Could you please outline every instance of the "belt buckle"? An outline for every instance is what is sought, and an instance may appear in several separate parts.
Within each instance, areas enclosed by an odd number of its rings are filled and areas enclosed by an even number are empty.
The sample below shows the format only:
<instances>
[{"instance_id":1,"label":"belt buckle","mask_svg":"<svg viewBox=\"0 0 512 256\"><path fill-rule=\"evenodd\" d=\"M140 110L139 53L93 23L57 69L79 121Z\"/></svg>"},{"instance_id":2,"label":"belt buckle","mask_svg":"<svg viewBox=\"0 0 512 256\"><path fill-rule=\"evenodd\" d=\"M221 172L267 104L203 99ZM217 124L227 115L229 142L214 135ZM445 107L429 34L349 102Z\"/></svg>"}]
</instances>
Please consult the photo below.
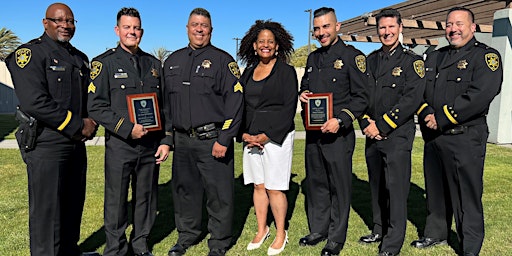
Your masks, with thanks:
<instances>
[{"instance_id":1,"label":"belt buckle","mask_svg":"<svg viewBox=\"0 0 512 256\"><path fill-rule=\"evenodd\" d=\"M192 137L190 138L195 137L197 136L197 132L196 129L192 128L189 130L189 137Z\"/></svg>"}]
</instances>

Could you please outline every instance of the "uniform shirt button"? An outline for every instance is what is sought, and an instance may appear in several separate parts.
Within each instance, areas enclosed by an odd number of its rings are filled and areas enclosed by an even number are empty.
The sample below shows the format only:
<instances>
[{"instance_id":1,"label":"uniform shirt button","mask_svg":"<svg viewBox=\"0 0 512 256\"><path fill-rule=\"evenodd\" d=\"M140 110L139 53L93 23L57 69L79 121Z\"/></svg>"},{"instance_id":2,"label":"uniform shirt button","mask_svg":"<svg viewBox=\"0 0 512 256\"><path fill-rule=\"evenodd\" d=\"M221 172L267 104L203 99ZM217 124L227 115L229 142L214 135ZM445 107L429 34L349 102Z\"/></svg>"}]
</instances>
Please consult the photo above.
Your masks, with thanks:
<instances>
[{"instance_id":1,"label":"uniform shirt button","mask_svg":"<svg viewBox=\"0 0 512 256\"><path fill-rule=\"evenodd\" d=\"M62 79L60 77L56 80L59 82L61 82Z\"/></svg>"},{"instance_id":2,"label":"uniform shirt button","mask_svg":"<svg viewBox=\"0 0 512 256\"><path fill-rule=\"evenodd\" d=\"M395 88L396 86L396 84L392 84L392 86L390 87Z\"/></svg>"},{"instance_id":3,"label":"uniform shirt button","mask_svg":"<svg viewBox=\"0 0 512 256\"><path fill-rule=\"evenodd\" d=\"M462 81L461 80L461 78L459 77L455 80L458 82Z\"/></svg>"},{"instance_id":4,"label":"uniform shirt button","mask_svg":"<svg viewBox=\"0 0 512 256\"><path fill-rule=\"evenodd\" d=\"M332 81L335 82L336 82L336 78L333 78Z\"/></svg>"},{"instance_id":5,"label":"uniform shirt button","mask_svg":"<svg viewBox=\"0 0 512 256\"><path fill-rule=\"evenodd\" d=\"M125 85L123 85L125 84L121 85L121 89L125 89Z\"/></svg>"}]
</instances>

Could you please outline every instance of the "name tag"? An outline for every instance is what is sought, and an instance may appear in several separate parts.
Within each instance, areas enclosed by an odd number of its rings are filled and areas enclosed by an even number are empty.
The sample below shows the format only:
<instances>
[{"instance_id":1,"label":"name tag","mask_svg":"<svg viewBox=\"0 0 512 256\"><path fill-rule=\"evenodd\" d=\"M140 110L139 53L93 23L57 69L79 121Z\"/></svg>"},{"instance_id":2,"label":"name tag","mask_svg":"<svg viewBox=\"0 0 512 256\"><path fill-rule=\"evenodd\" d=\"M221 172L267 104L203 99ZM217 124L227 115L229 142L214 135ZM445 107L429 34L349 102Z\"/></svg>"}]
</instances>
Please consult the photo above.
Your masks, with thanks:
<instances>
[{"instance_id":1,"label":"name tag","mask_svg":"<svg viewBox=\"0 0 512 256\"><path fill-rule=\"evenodd\" d=\"M119 78L128 78L128 74L126 73L115 73L114 76L114 78L118 79Z\"/></svg>"},{"instance_id":2,"label":"name tag","mask_svg":"<svg viewBox=\"0 0 512 256\"><path fill-rule=\"evenodd\" d=\"M66 70L65 67L66 66L50 66L50 69L54 71L59 71L61 72Z\"/></svg>"}]
</instances>

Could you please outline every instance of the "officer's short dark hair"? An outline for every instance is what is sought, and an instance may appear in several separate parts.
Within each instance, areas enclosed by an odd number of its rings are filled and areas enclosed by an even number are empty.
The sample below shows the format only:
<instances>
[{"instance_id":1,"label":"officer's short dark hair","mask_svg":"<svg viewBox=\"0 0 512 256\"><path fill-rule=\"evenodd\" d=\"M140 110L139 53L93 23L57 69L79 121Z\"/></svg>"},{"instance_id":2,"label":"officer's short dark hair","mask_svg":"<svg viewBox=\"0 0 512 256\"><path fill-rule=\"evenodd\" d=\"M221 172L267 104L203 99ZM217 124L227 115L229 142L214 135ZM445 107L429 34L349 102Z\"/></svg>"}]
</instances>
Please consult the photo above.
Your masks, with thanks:
<instances>
[{"instance_id":1,"label":"officer's short dark hair","mask_svg":"<svg viewBox=\"0 0 512 256\"><path fill-rule=\"evenodd\" d=\"M130 7L123 7L117 14L117 21L118 25L121 17L122 16L128 16L137 18L141 21L140 14L137 9Z\"/></svg>"},{"instance_id":2,"label":"officer's short dark hair","mask_svg":"<svg viewBox=\"0 0 512 256\"><path fill-rule=\"evenodd\" d=\"M464 7L456 6L457 7L452 7L452 8L448 10L447 17L451 12L456 11L465 11L469 13L471 20L472 23L474 23L474 13L469 9Z\"/></svg>"},{"instance_id":3,"label":"officer's short dark hair","mask_svg":"<svg viewBox=\"0 0 512 256\"><path fill-rule=\"evenodd\" d=\"M211 17L209 11L203 8L196 8L192 10L189 16L189 17L193 15L198 15L203 16L211 20Z\"/></svg>"},{"instance_id":4,"label":"officer's short dark hair","mask_svg":"<svg viewBox=\"0 0 512 256\"><path fill-rule=\"evenodd\" d=\"M385 8L387 9L382 9L375 17L377 25L377 30L378 28L379 20L382 18L386 17L389 18L396 18L399 25L402 24L402 21L400 12L398 10L391 8Z\"/></svg>"},{"instance_id":5,"label":"officer's short dark hair","mask_svg":"<svg viewBox=\"0 0 512 256\"><path fill-rule=\"evenodd\" d=\"M327 7L322 7L320 8L315 10L314 13L314 18L316 18L327 14L332 12L333 13L335 14L335 10L333 8Z\"/></svg>"}]
</instances>

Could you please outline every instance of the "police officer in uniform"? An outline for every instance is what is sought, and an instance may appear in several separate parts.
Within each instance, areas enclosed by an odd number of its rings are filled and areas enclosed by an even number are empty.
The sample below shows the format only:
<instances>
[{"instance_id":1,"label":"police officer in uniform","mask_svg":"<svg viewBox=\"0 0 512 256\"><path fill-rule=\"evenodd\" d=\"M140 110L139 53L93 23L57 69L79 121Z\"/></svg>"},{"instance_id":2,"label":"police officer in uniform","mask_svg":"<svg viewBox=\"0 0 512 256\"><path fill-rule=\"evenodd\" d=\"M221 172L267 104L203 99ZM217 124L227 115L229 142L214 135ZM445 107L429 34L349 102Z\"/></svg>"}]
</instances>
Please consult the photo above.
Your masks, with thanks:
<instances>
[{"instance_id":1,"label":"police officer in uniform","mask_svg":"<svg viewBox=\"0 0 512 256\"><path fill-rule=\"evenodd\" d=\"M131 178L132 198L133 228L130 239L130 243L135 255L152 255L148 250L147 239L156 217L159 164L166 160L169 154L172 138L169 131L165 137L162 121L155 119L154 125L160 123L161 128L148 126L159 130L148 131L146 127L131 120L129 114L127 96L138 97L142 94L155 93L154 103L145 101L148 104L156 104L155 108L160 107L156 103L162 103L161 92L161 62L151 55L143 51L139 47L143 31L139 12L133 8L122 8L117 15L117 24L114 29L119 38L119 44L117 48L109 50L95 58L91 64L91 82L88 89L89 93L88 108L91 116L95 118L106 129L105 134L106 145L105 158L105 183L104 222L106 237L106 245L103 255L127 255L128 245L125 231L128 225L128 192Z\"/></svg>"},{"instance_id":2,"label":"police officer in uniform","mask_svg":"<svg viewBox=\"0 0 512 256\"><path fill-rule=\"evenodd\" d=\"M427 56L425 102L418 111L419 119L423 127L422 132L426 133L425 152L425 161L435 161L435 164L425 165L425 174L432 171L437 178L440 172L446 179L447 187L443 188L448 194L455 219L456 229L461 247L459 252L463 255L479 255L484 237L484 220L482 203L484 163L488 133L486 118L491 101L500 91L503 78L503 72L499 52L477 41L474 37L476 26L473 13L468 9L461 7L454 7L448 11L446 22L446 37L450 45L433 52ZM427 183L427 198L432 196L431 192L443 184L442 180L432 183ZM429 198L429 203L436 199L442 202L438 205L428 205L429 214L437 214L435 207L444 207L442 198ZM414 242L413 246L424 248L428 241L424 239ZM442 221L446 217L442 214L438 217ZM427 222L426 231L431 223Z\"/></svg>"},{"instance_id":3,"label":"police officer in uniform","mask_svg":"<svg viewBox=\"0 0 512 256\"><path fill-rule=\"evenodd\" d=\"M208 11L202 8L195 8L190 14L187 26L189 46L176 51L167 58L164 65L165 94L170 104L165 106L170 112L171 124L174 129L174 148L172 172L172 188L176 226L179 233L177 244L169 250L169 255L183 255L188 247L195 243L202 232L201 227L203 194L206 196L206 207L209 218L208 223L210 255L224 255L232 240L232 223L234 208L234 154L233 139L237 134L241 122L243 101L243 87L238 81L240 74L237 64L229 54L215 47L210 43L212 28L211 17Z\"/></svg>"},{"instance_id":4,"label":"police officer in uniform","mask_svg":"<svg viewBox=\"0 0 512 256\"><path fill-rule=\"evenodd\" d=\"M69 43L75 32L75 19L72 11L66 4L54 3L47 8L45 17L42 21L46 32L41 36L21 46L5 59L13 80L16 94L21 105L17 117L21 124L16 134L23 159L27 165L28 181L30 250L32 255L80 255L80 250L77 244L79 240L81 219L85 197L86 173L87 161L84 141L92 137L96 129L96 123L87 116L86 106L87 98L86 92L89 69L87 56Z\"/></svg>"},{"instance_id":5,"label":"police officer in uniform","mask_svg":"<svg viewBox=\"0 0 512 256\"><path fill-rule=\"evenodd\" d=\"M414 114L422 101L425 84L424 75L424 63L421 57L403 48L399 40L399 36L402 32L402 22L400 13L394 9L385 9L375 16L377 23L377 30L382 47L369 55L367 61L370 101L366 115L360 121L360 126L366 136L365 152L372 198L373 225L372 234L361 237L360 242L365 243L381 242L379 255L387 256L399 254L404 241L407 221L407 200L410 186L411 168L411 153L415 132Z\"/></svg>"},{"instance_id":6,"label":"police officer in uniform","mask_svg":"<svg viewBox=\"0 0 512 256\"><path fill-rule=\"evenodd\" d=\"M305 190L307 205L307 212L310 234L298 240L300 245L314 245L328 238L328 240L320 255L338 255L345 242L350 206L352 176L352 156L355 144L355 136L352 124L355 119L365 112L368 100L366 88L366 58L360 51L351 46L345 45L341 39L336 35L341 25L337 21L334 9L323 7L314 11L314 35L320 43L322 47L308 56L306 71L301 81L300 96L300 101L306 103L310 93L333 93L333 117L325 122L319 131L312 130L306 131L306 144L305 155L306 171Z\"/></svg>"}]
</instances>

